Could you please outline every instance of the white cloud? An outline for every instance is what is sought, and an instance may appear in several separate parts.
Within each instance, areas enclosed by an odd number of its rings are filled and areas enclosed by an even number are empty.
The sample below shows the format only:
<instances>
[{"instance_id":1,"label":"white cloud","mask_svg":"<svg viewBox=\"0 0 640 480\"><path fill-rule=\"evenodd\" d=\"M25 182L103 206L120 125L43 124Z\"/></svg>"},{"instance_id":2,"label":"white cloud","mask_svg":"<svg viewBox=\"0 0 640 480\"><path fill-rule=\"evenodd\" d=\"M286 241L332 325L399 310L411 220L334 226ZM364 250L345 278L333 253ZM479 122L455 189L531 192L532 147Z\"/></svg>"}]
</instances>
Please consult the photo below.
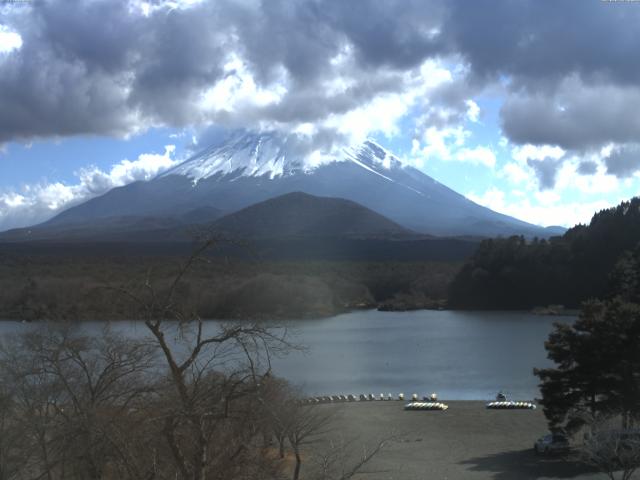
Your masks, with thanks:
<instances>
[{"instance_id":1,"label":"white cloud","mask_svg":"<svg viewBox=\"0 0 640 480\"><path fill-rule=\"evenodd\" d=\"M615 200L596 200L585 202L578 201L562 202L560 195L551 191L539 192L532 197L516 195L509 199L503 191L493 187L481 194L471 193L467 194L468 198L477 203L498 212L541 226L558 226L571 227L579 223L589 223L594 213L600 210L611 207L619 203L623 199Z\"/></svg>"},{"instance_id":2,"label":"white cloud","mask_svg":"<svg viewBox=\"0 0 640 480\"><path fill-rule=\"evenodd\" d=\"M411 156L413 164L420 167L429 159L434 159L446 161L453 161L482 166L492 169L496 167L497 160L494 150L489 146L482 145L466 146L466 142L472 135L472 131L464 127L466 123L478 123L480 115L480 108L474 100L462 98L450 105L442 105L437 102L437 97L431 98L426 97L424 110L418 118L414 119L417 131L421 133L412 140ZM459 82L460 78L451 76L444 80L440 92L448 91L450 95L460 89ZM456 74L465 75L466 70L461 67L452 71Z\"/></svg>"},{"instance_id":3,"label":"white cloud","mask_svg":"<svg viewBox=\"0 0 640 480\"><path fill-rule=\"evenodd\" d=\"M483 165L492 169L496 166L496 157L492 150L483 146L478 146L474 148L463 148L456 152L455 159L464 162L479 165Z\"/></svg>"},{"instance_id":4,"label":"white cloud","mask_svg":"<svg viewBox=\"0 0 640 480\"><path fill-rule=\"evenodd\" d=\"M489 189L483 194L479 196L473 193L470 193L466 196L473 201L481 205L486 206L494 210L498 211L496 207L503 208L505 204L505 193L494 187Z\"/></svg>"},{"instance_id":5,"label":"white cloud","mask_svg":"<svg viewBox=\"0 0 640 480\"><path fill-rule=\"evenodd\" d=\"M259 87L251 72L244 61L235 53L231 53L223 67L225 76L203 94L199 107L204 114L223 111L230 112L236 112L243 109L263 107L267 105L279 102L287 92L286 83L286 72L282 71L280 79L268 88Z\"/></svg>"},{"instance_id":6,"label":"white cloud","mask_svg":"<svg viewBox=\"0 0 640 480\"><path fill-rule=\"evenodd\" d=\"M526 145L522 147L513 147L511 156L514 160L507 163L499 170L499 176L506 179L513 184L522 186L530 192L535 192L540 188L536 178L536 173L527 160L541 161L549 158L562 161L558 164L554 187L547 190L560 194L573 191L584 194L594 194L615 193L623 183L618 177L607 173L607 169L597 153L569 156L565 151L558 147L546 146L539 147L530 145ZM579 169L581 162L590 162L597 166L593 174L580 173Z\"/></svg>"},{"instance_id":7,"label":"white cloud","mask_svg":"<svg viewBox=\"0 0 640 480\"><path fill-rule=\"evenodd\" d=\"M467 108L468 106L467 113L467 118L472 122L478 122L479 119L480 109L476 102L471 99L470 99L466 101Z\"/></svg>"},{"instance_id":8,"label":"white cloud","mask_svg":"<svg viewBox=\"0 0 640 480\"><path fill-rule=\"evenodd\" d=\"M537 191L534 196L538 204L546 208L552 207L557 204L561 201L561 196L557 192L550 190L546 190L542 191Z\"/></svg>"},{"instance_id":9,"label":"white cloud","mask_svg":"<svg viewBox=\"0 0 640 480\"><path fill-rule=\"evenodd\" d=\"M522 165L516 162L510 162L505 164L499 173L499 175L505 177L512 183L516 184L520 184L532 181L533 175L532 169L526 165Z\"/></svg>"},{"instance_id":10,"label":"white cloud","mask_svg":"<svg viewBox=\"0 0 640 480\"><path fill-rule=\"evenodd\" d=\"M527 164L527 160L543 160L547 158L560 159L565 155L565 150L557 146L547 145L540 145L540 146L529 144L525 144L525 145L513 147L511 154L512 154L512 158L521 163Z\"/></svg>"},{"instance_id":11,"label":"white cloud","mask_svg":"<svg viewBox=\"0 0 640 480\"><path fill-rule=\"evenodd\" d=\"M420 149L420 141L414 138L412 141L411 155L416 155L419 153Z\"/></svg>"},{"instance_id":12,"label":"white cloud","mask_svg":"<svg viewBox=\"0 0 640 480\"><path fill-rule=\"evenodd\" d=\"M566 153L562 148L550 145L536 145L526 144L524 145L511 147L510 152L512 160L505 163L498 171L498 176L530 192L536 191L541 187L535 171L532 167L532 163L553 160L559 161L565 157ZM499 145L505 149L510 145L506 138L502 137ZM558 190L566 187L563 183L559 188L557 178L552 190L558 191Z\"/></svg>"},{"instance_id":13,"label":"white cloud","mask_svg":"<svg viewBox=\"0 0 640 480\"><path fill-rule=\"evenodd\" d=\"M456 161L470 164L483 166L491 169L495 168L497 160L495 154L492 149L486 146L464 147L467 138L471 136L471 132L460 125L441 128L429 127L425 130L423 135L424 147L420 148L420 142L416 138L412 142L411 154L414 158L413 163L418 166L422 166L425 159L433 158L446 161Z\"/></svg>"},{"instance_id":14,"label":"white cloud","mask_svg":"<svg viewBox=\"0 0 640 480\"><path fill-rule=\"evenodd\" d=\"M130 0L129 7L130 12L141 12L145 17L149 17L153 13L160 10L166 10L183 9L191 7L203 2L205 0L172 0L156 1L134 0Z\"/></svg>"},{"instance_id":15,"label":"white cloud","mask_svg":"<svg viewBox=\"0 0 640 480\"><path fill-rule=\"evenodd\" d=\"M512 161L506 163L498 172L498 176L505 179L509 185L517 186L520 195L513 195L515 201L498 201L495 192L488 191L481 195L470 194L470 198L490 208L537 224L550 225L554 224L569 226L579 222L588 222L595 211L613 206L626 198L621 190L631 187L614 175L608 174L606 168L597 152L578 156L569 154L560 147L547 145L542 146L524 145L511 148ZM553 187L540 191L535 171L530 161L536 162L551 159L559 161ZM580 173L579 169L582 162L588 162L597 166L593 174ZM594 197L607 199L580 201L576 199L593 199Z\"/></svg>"},{"instance_id":16,"label":"white cloud","mask_svg":"<svg viewBox=\"0 0 640 480\"><path fill-rule=\"evenodd\" d=\"M561 192L565 191L576 190L584 194L594 195L595 194L612 194L618 191L622 183L620 179L614 175L608 174L605 167L600 160L593 156L589 157L574 157L566 161L558 171L556 182L555 191ZM579 163L584 160L589 160L597 165L596 172L590 175L580 174L578 171Z\"/></svg>"},{"instance_id":17,"label":"white cloud","mask_svg":"<svg viewBox=\"0 0 640 480\"><path fill-rule=\"evenodd\" d=\"M425 145L420 152L425 158L437 158L443 160L452 160L454 151L463 146L467 137L471 135L469 131L460 126L442 128L432 127L427 128L424 133L423 138Z\"/></svg>"},{"instance_id":18,"label":"white cloud","mask_svg":"<svg viewBox=\"0 0 640 480\"><path fill-rule=\"evenodd\" d=\"M405 115L415 98L410 92L409 94L391 94L378 97L366 104L341 115L335 115L321 124L326 127L331 128L348 135L351 143L359 143L377 131L388 137L396 136L400 131L398 125L399 120Z\"/></svg>"},{"instance_id":19,"label":"white cloud","mask_svg":"<svg viewBox=\"0 0 640 480\"><path fill-rule=\"evenodd\" d=\"M20 34L16 32L11 30L7 27L3 25L0 25L0 54L10 52L21 48L23 43L22 38Z\"/></svg>"},{"instance_id":20,"label":"white cloud","mask_svg":"<svg viewBox=\"0 0 640 480\"><path fill-rule=\"evenodd\" d=\"M104 193L112 188L140 180L147 180L177 164L178 160L174 159L175 145L167 145L163 154L147 153L139 155L137 159L132 161L126 159L114 165L106 172L94 166L83 169L76 173L79 182L69 185L60 182L25 185L18 191L11 191L0 193L0 230L21 227L38 223L46 220L64 209Z\"/></svg>"},{"instance_id":21,"label":"white cloud","mask_svg":"<svg viewBox=\"0 0 640 480\"><path fill-rule=\"evenodd\" d=\"M399 123L419 101L427 98L432 91L442 85L452 81L452 73L439 62L428 60L415 69L403 74L400 80L405 87L397 92L380 93L367 102L340 114L332 114L325 120L316 122L316 128L333 129L347 136L351 144L358 144L368 136L380 133L389 138L401 133ZM342 82L349 82L349 80L342 80Z\"/></svg>"},{"instance_id":22,"label":"white cloud","mask_svg":"<svg viewBox=\"0 0 640 480\"><path fill-rule=\"evenodd\" d=\"M5 194L0 195L0 205L4 203L10 208L16 208L22 206L25 202L25 196L13 192Z\"/></svg>"}]
</instances>

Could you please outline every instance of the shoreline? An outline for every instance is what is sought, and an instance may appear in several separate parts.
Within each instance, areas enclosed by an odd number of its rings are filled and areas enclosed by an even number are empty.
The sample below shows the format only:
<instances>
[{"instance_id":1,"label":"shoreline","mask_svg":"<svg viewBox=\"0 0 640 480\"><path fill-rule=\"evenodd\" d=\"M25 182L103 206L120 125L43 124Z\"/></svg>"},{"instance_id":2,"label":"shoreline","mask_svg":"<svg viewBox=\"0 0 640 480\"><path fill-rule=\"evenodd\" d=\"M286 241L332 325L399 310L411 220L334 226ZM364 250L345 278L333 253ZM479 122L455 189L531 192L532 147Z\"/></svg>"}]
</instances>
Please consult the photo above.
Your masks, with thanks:
<instances>
[{"instance_id":1,"label":"shoreline","mask_svg":"<svg viewBox=\"0 0 640 480\"><path fill-rule=\"evenodd\" d=\"M246 321L253 322L304 321L322 320L356 312L370 312L393 313L416 312L420 311L459 312L500 313L529 314L542 317L577 317L580 311L568 309L560 312L540 312L533 309L529 310L471 309L441 308L421 308L399 309L389 309L372 306L368 308L359 308L343 309L337 310L328 314L301 316L291 316L285 315L273 317L269 316L249 316L242 318L203 318L202 321L227 322L242 322ZM72 323L95 322L141 322L144 320L138 319L116 318L107 319L99 318L90 319L86 318L80 319L70 319L66 318L58 319L20 319L4 317L0 316L0 322L32 323L53 321L51 322L68 322ZM164 319L168 322L175 321L174 319Z\"/></svg>"}]
</instances>

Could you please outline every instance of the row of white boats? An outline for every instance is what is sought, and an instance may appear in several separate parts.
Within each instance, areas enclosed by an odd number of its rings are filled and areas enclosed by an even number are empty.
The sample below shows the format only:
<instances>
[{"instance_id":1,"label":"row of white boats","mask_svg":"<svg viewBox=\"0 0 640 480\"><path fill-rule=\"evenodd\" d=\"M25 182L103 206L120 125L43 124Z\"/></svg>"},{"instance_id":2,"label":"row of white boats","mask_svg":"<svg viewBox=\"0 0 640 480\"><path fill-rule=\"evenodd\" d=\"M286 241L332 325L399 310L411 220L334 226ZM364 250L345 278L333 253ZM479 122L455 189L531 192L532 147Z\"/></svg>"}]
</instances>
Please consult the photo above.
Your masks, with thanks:
<instances>
[{"instance_id":1,"label":"row of white boats","mask_svg":"<svg viewBox=\"0 0 640 480\"><path fill-rule=\"evenodd\" d=\"M375 401L404 401L406 396L402 393L395 396L390 393L377 395L372 394L348 395L336 395L312 397L303 400L302 404L314 404ZM437 395L434 393L428 396L424 396L420 402L417 394L411 395L411 401L405 405L404 410L438 410L443 411L449 409L448 405L437 401ZM501 400L486 403L486 409L536 409L536 405L532 402L526 401L517 401Z\"/></svg>"},{"instance_id":2,"label":"row of white boats","mask_svg":"<svg viewBox=\"0 0 640 480\"><path fill-rule=\"evenodd\" d=\"M308 398L303 400L303 403L309 404L318 403L333 403L367 401L391 401L395 400L400 401L404 401L404 394L400 393L397 397L390 394L380 394L377 396L373 394L365 394L355 395L351 394L347 395L336 395L313 397ZM414 394L416 401L418 396Z\"/></svg>"}]
</instances>

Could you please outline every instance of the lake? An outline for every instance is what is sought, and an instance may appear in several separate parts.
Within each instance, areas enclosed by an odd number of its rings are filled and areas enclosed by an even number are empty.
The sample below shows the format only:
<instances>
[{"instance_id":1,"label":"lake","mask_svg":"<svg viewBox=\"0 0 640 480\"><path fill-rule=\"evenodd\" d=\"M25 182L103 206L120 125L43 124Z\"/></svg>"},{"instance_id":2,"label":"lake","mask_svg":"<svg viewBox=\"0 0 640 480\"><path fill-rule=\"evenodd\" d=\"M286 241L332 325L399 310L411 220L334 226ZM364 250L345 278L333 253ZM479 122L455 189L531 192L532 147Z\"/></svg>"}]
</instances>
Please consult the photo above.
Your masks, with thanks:
<instances>
[{"instance_id":1,"label":"lake","mask_svg":"<svg viewBox=\"0 0 640 480\"><path fill-rule=\"evenodd\" d=\"M573 317L550 317L517 312L472 312L424 310L409 312L358 311L322 319L283 322L291 331L295 342L309 347L305 352L294 352L273 362L274 372L298 385L309 395L362 393L423 394L437 392L440 398L455 400L491 400L500 389L515 399L532 399L539 396L537 377L532 374L533 367L549 366L543 345L555 321L572 323ZM134 322L116 322L115 328L136 336L145 334L144 327ZM0 326L0 334L17 331L31 326L13 322L2 322ZM85 328L98 333L104 324L87 321Z\"/></svg>"}]
</instances>

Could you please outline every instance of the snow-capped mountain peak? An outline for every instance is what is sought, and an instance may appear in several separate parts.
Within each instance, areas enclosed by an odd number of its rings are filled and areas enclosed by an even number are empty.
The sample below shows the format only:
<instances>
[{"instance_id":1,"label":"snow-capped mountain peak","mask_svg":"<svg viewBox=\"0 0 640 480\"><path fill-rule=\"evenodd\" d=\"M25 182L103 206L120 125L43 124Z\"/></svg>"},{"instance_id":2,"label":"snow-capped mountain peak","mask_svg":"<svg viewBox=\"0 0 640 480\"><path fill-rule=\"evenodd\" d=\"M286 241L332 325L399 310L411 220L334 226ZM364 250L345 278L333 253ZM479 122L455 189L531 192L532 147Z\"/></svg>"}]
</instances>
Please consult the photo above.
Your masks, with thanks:
<instances>
[{"instance_id":1,"label":"snow-capped mountain peak","mask_svg":"<svg viewBox=\"0 0 640 480\"><path fill-rule=\"evenodd\" d=\"M400 160L388 151L378 144L372 139L367 139L363 144L357 147L350 147L343 150L344 156L342 160L353 162L369 171L378 175L390 181L394 181L385 174L385 170L390 170L400 168L404 166Z\"/></svg>"},{"instance_id":2,"label":"snow-capped mountain peak","mask_svg":"<svg viewBox=\"0 0 640 480\"><path fill-rule=\"evenodd\" d=\"M390 152L370 138L368 138L363 144L356 148L352 148L346 149L351 159L355 156L360 161L369 164L374 164L386 169L402 168L404 166L403 162Z\"/></svg>"},{"instance_id":3,"label":"snow-capped mountain peak","mask_svg":"<svg viewBox=\"0 0 640 480\"><path fill-rule=\"evenodd\" d=\"M272 132L255 134L246 132L241 132L230 136L225 142L208 148L190 158L181 164L166 172L161 176L180 175L188 177L195 183L212 176L257 177L266 176L271 179L301 173L310 173L320 166L328 163L350 161L370 171L390 180L382 171L403 167L402 162L372 139L368 139L359 146L342 148L339 152L327 154L303 149L290 137L282 136Z\"/></svg>"},{"instance_id":4,"label":"snow-capped mountain peak","mask_svg":"<svg viewBox=\"0 0 640 480\"><path fill-rule=\"evenodd\" d=\"M253 134L246 133L232 135L222 144L212 146L195 155L176 167L166 172L162 176L173 175L181 175L189 177L196 183L201 180L216 175L239 174L245 176L258 176L267 175L271 178L289 174L300 169L302 165L298 162L288 157L287 141L274 134Z\"/></svg>"}]
</instances>

